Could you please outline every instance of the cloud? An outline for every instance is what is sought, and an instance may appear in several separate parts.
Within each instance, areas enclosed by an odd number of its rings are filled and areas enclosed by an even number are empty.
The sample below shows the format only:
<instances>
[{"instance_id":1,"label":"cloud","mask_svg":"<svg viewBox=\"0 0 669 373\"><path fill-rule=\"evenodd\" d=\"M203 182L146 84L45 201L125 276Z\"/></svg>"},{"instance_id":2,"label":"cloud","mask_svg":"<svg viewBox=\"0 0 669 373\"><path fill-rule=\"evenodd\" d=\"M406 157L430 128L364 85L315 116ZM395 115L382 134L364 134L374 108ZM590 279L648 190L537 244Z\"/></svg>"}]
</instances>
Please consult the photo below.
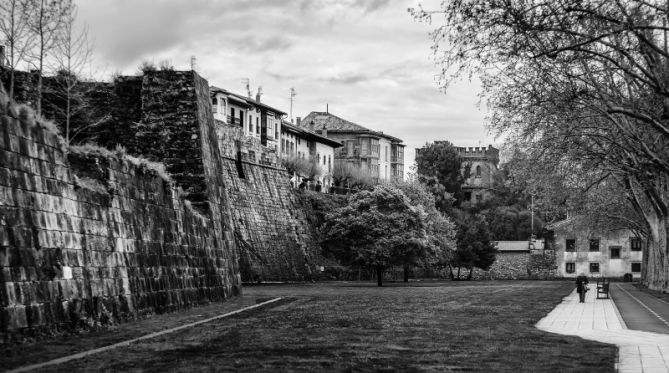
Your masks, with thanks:
<instances>
[{"instance_id":1,"label":"cloud","mask_svg":"<svg viewBox=\"0 0 669 373\"><path fill-rule=\"evenodd\" d=\"M292 44L288 38L276 35L265 37L261 37L254 35L246 35L239 37L232 37L229 39L230 43L229 44L231 48L235 48L241 52L258 53L263 53L279 51L284 51L290 48Z\"/></svg>"},{"instance_id":2,"label":"cloud","mask_svg":"<svg viewBox=\"0 0 669 373\"><path fill-rule=\"evenodd\" d=\"M176 68L187 68L190 55L197 56L198 72L212 84L244 94L243 78L250 78L252 87L263 86L263 101L284 111L290 111L289 88L294 87L298 93L293 102L294 116L304 116L311 111L322 110L329 104L331 111L344 118L403 139L408 147L422 146L426 141L445 139L464 145L476 145L478 140L490 142L484 126L485 106L480 110L476 105L479 82L462 82L452 85L446 93L439 92L433 78L439 71L429 58L431 42L427 34L433 26L415 22L405 9L414 6L417 0L299 0L289 1L267 0L182 0L79 0L79 17L90 25L90 34L96 38L97 64L110 64L110 70L134 73L140 61L172 60ZM437 8L440 0L425 0L425 8ZM407 151L407 164L412 152Z\"/></svg>"}]
</instances>

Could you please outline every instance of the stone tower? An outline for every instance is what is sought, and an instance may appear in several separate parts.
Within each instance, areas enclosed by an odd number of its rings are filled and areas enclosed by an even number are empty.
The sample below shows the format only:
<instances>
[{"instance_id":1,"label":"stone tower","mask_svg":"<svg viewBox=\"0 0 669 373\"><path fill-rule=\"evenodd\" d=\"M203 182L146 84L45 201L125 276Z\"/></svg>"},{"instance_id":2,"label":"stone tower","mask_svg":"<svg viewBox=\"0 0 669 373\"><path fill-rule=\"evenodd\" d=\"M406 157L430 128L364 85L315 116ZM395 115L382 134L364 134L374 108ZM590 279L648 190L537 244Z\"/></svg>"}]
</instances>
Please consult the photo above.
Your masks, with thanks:
<instances>
[{"instance_id":1,"label":"stone tower","mask_svg":"<svg viewBox=\"0 0 669 373\"><path fill-rule=\"evenodd\" d=\"M463 160L462 164L465 181L462 187L464 196L463 201L469 201L473 203L477 203L482 202L491 197L493 184L493 176L497 170L497 166L499 162L499 150L490 145L487 147L455 147Z\"/></svg>"}]
</instances>

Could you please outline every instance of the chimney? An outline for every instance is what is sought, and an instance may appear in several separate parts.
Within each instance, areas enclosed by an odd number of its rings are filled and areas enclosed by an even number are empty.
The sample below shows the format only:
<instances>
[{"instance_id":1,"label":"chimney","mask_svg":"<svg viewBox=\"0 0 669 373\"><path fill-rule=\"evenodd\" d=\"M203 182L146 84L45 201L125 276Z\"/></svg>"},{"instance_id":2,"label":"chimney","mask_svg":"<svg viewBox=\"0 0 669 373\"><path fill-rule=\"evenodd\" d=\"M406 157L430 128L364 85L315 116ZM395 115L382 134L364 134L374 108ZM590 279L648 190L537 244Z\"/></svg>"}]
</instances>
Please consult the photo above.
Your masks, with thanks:
<instances>
[{"instance_id":1,"label":"chimney","mask_svg":"<svg viewBox=\"0 0 669 373\"><path fill-rule=\"evenodd\" d=\"M297 117L296 120L297 127L298 126L300 126L301 122L301 117Z\"/></svg>"},{"instance_id":2,"label":"chimney","mask_svg":"<svg viewBox=\"0 0 669 373\"><path fill-rule=\"evenodd\" d=\"M259 103L261 102L260 95L260 93L257 93L256 96L256 102Z\"/></svg>"},{"instance_id":3,"label":"chimney","mask_svg":"<svg viewBox=\"0 0 669 373\"><path fill-rule=\"evenodd\" d=\"M5 47L4 45L0 45L0 68L3 68L5 63Z\"/></svg>"},{"instance_id":4,"label":"chimney","mask_svg":"<svg viewBox=\"0 0 669 373\"><path fill-rule=\"evenodd\" d=\"M321 135L324 137L327 137L327 129L326 125L324 125L321 131Z\"/></svg>"}]
</instances>

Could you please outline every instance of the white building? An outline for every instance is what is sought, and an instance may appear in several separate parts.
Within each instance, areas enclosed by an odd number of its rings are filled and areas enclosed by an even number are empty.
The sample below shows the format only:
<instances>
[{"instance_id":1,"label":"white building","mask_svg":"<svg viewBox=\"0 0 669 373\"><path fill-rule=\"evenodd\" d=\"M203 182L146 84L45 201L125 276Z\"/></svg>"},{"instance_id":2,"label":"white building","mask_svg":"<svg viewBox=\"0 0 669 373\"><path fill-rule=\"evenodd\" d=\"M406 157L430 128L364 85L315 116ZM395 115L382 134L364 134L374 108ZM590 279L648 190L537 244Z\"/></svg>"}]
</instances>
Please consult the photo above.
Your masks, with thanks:
<instances>
[{"instance_id":1,"label":"white building","mask_svg":"<svg viewBox=\"0 0 669 373\"><path fill-rule=\"evenodd\" d=\"M287 114L282 111L261 103L259 94L254 101L254 99L233 93L224 89L211 86L210 91L214 119L219 120L227 124L238 125L243 128L245 135L260 139L263 145L277 149L280 143L281 125L282 117Z\"/></svg>"},{"instance_id":2,"label":"white building","mask_svg":"<svg viewBox=\"0 0 669 373\"><path fill-rule=\"evenodd\" d=\"M320 170L320 175L313 183L320 182L323 191L327 191L331 185L332 180L331 175L334 159L335 149L342 146L341 143L307 130L307 129L298 127L288 122L284 121L281 126L280 155L283 157L294 157L311 160L319 166Z\"/></svg>"},{"instance_id":3,"label":"white building","mask_svg":"<svg viewBox=\"0 0 669 373\"><path fill-rule=\"evenodd\" d=\"M604 230L591 228L587 223L578 217L574 217L548 226L553 232L551 247L555 251L557 271L558 275L564 277L575 277L582 273L589 277L608 277L621 278L627 274L631 274L633 278L640 278L642 265L643 241L640 237L635 236L631 231L624 229L614 229Z\"/></svg>"}]
</instances>

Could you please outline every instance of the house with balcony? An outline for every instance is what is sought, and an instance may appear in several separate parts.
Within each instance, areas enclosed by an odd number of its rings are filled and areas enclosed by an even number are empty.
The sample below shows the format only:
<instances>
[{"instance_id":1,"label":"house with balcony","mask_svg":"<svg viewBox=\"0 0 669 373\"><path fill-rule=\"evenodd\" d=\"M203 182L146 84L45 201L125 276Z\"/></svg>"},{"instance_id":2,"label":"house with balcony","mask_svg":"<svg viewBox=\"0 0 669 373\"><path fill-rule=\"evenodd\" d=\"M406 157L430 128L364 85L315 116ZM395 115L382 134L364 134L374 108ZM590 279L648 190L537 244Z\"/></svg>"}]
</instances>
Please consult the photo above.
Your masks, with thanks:
<instances>
[{"instance_id":1,"label":"house with balcony","mask_svg":"<svg viewBox=\"0 0 669 373\"><path fill-rule=\"evenodd\" d=\"M261 142L261 144L278 150L280 142L281 126L282 119L286 113L261 102L260 95L256 95L255 99L228 91L222 88L213 86L209 88L214 119L229 125L235 125L239 126L243 129L243 133L247 136L258 138Z\"/></svg>"},{"instance_id":2,"label":"house with balcony","mask_svg":"<svg viewBox=\"0 0 669 373\"><path fill-rule=\"evenodd\" d=\"M335 141L340 142L343 146L335 151L335 161L340 162L346 162L368 172L371 177L377 182L381 181L400 180L404 178L404 145L402 140L382 132L369 129L361 125L346 120L327 112L312 112L303 119L297 118L297 126L316 133Z\"/></svg>"},{"instance_id":3,"label":"house with balcony","mask_svg":"<svg viewBox=\"0 0 669 373\"><path fill-rule=\"evenodd\" d=\"M281 127L280 146L279 153L282 158L294 157L302 159L309 159L318 165L320 169L320 173L316 180L311 181L312 185L320 182L323 191L327 191L332 183L331 173L335 156L335 149L339 148L343 145L336 141L295 125L287 121L283 121Z\"/></svg>"}]
</instances>

